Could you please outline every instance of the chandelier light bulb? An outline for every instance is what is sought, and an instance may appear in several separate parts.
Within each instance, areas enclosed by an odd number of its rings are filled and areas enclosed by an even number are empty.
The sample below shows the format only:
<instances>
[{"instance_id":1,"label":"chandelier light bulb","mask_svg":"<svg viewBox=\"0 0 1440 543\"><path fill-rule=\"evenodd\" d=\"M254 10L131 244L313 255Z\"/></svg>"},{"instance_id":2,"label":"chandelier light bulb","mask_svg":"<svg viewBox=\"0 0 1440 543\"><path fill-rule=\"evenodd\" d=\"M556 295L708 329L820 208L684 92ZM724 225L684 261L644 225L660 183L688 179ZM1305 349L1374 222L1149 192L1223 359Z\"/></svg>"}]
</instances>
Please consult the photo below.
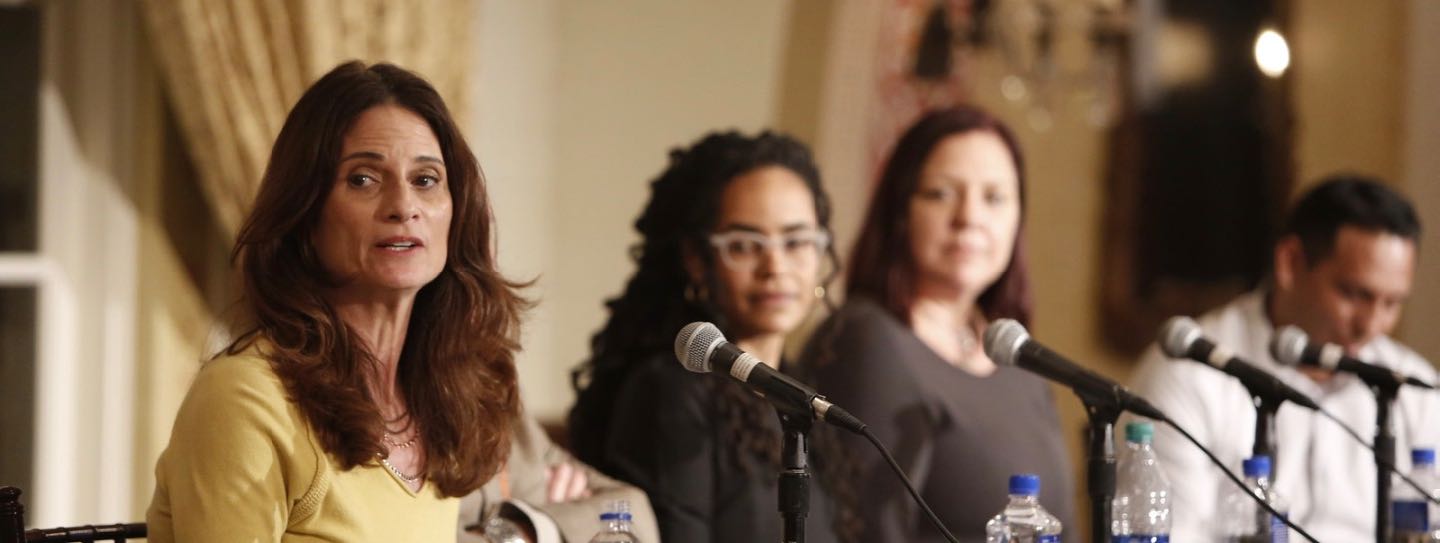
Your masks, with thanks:
<instances>
[{"instance_id":1,"label":"chandelier light bulb","mask_svg":"<svg viewBox=\"0 0 1440 543\"><path fill-rule=\"evenodd\" d=\"M1290 53L1288 45L1284 37L1277 30L1266 28L1256 38L1254 49L1255 60L1261 72L1270 77L1277 78L1284 74L1290 62Z\"/></svg>"}]
</instances>

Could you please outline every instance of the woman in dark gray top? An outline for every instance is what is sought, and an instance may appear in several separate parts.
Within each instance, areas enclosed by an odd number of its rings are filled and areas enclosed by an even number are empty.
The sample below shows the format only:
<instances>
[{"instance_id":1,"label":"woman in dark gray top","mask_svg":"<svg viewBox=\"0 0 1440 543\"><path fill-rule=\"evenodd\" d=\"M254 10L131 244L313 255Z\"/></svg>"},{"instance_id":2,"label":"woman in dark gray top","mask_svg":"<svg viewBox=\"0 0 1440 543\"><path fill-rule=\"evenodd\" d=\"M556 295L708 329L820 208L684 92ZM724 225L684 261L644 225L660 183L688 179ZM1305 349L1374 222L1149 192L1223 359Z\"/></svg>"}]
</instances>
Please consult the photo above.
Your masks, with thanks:
<instances>
[{"instance_id":1,"label":"woman in dark gray top","mask_svg":"<svg viewBox=\"0 0 1440 543\"><path fill-rule=\"evenodd\" d=\"M777 491L782 432L773 406L724 374L702 375L685 371L672 354L676 334L691 321L712 321L740 348L786 372L794 369L780 359L785 339L810 313L839 265L828 242L829 204L807 147L791 138L768 132L753 136L727 132L709 134L688 148L672 151L668 167L651 185L653 196L635 225L643 240L633 253L638 265L621 295L609 302L610 318L592 342L593 357L577 371L578 400L569 417L574 453L583 461L646 490L656 514L662 538L667 542L712 543L780 541L782 530ZM838 438L829 427L811 429L813 480L806 532L811 543L856 542L858 516L853 507L853 480L840 462Z\"/></svg>"},{"instance_id":2,"label":"woman in dark gray top","mask_svg":"<svg viewBox=\"0 0 1440 543\"><path fill-rule=\"evenodd\" d=\"M1031 300L1022 244L1023 161L1009 128L979 109L960 107L928 113L902 136L887 163L872 200L851 261L846 305L816 330L802 360L821 392L865 421L894 454L942 521L961 541L985 541L985 522L1005 507L1009 475L1030 472L1042 477L1041 503L1065 524L1066 541L1076 541L1072 474L1051 392L1044 380L1016 368L996 366L979 346L987 321L1008 317L1029 324ZM866 541L942 541L882 460L858 439L852 446L866 466L860 489Z\"/></svg>"}]
</instances>

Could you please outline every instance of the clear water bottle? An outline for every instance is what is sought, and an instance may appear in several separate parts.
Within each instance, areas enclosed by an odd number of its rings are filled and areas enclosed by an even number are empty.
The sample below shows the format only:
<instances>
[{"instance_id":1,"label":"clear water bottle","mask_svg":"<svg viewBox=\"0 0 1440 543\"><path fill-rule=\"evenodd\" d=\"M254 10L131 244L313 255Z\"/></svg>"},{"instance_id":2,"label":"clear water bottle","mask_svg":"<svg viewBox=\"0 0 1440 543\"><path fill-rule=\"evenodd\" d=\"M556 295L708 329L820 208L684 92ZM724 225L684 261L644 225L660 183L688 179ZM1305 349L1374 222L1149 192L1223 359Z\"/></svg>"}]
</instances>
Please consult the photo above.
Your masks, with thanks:
<instances>
[{"instance_id":1,"label":"clear water bottle","mask_svg":"<svg viewBox=\"0 0 1440 543\"><path fill-rule=\"evenodd\" d=\"M1159 466L1152 446L1154 431L1153 423L1146 421L1126 424L1126 449L1122 454L1117 470L1117 486L1112 508L1112 543L1168 543L1171 525L1170 508L1171 485Z\"/></svg>"},{"instance_id":2,"label":"clear water bottle","mask_svg":"<svg viewBox=\"0 0 1440 543\"><path fill-rule=\"evenodd\" d=\"M1397 480L1393 486L1392 518L1393 540L1400 543L1427 543L1440 542L1440 519L1436 519L1440 509L1419 492L1402 481ZM1440 495L1440 476L1436 470L1436 454L1433 448L1416 448L1411 451L1412 468L1408 476L1432 495Z\"/></svg>"},{"instance_id":3,"label":"clear water bottle","mask_svg":"<svg viewBox=\"0 0 1440 543\"><path fill-rule=\"evenodd\" d=\"M1003 511L991 519L986 525L987 543L1059 543L1062 530L1061 522L1042 507L1038 500L1040 481L1038 476L1030 474L1012 475L1009 481L1009 502Z\"/></svg>"},{"instance_id":4,"label":"clear water bottle","mask_svg":"<svg viewBox=\"0 0 1440 543\"><path fill-rule=\"evenodd\" d=\"M465 527L465 532L481 536L480 540L485 543L528 543L531 539L528 532L513 520L502 514L505 505L504 501L491 503L488 499L482 503L481 509L480 522Z\"/></svg>"},{"instance_id":5,"label":"clear water bottle","mask_svg":"<svg viewBox=\"0 0 1440 543\"><path fill-rule=\"evenodd\" d=\"M483 524L483 536L488 543L526 543L530 540L525 531L512 521L497 516L489 519Z\"/></svg>"},{"instance_id":6,"label":"clear water bottle","mask_svg":"<svg viewBox=\"0 0 1440 543\"><path fill-rule=\"evenodd\" d=\"M602 526L601 530L591 539L589 543L638 543L638 539L633 533L631 525L632 518L628 501L624 500L606 502L605 512L600 515Z\"/></svg>"},{"instance_id":7,"label":"clear water bottle","mask_svg":"<svg viewBox=\"0 0 1440 543\"><path fill-rule=\"evenodd\" d=\"M1283 543L1288 541L1289 529L1280 518L1271 514L1246 494L1252 494L1264 500L1280 513L1288 515L1288 505L1271 487L1271 461L1269 456L1257 456L1243 461L1243 469L1246 485L1245 489L1231 487L1227 492L1221 506L1224 541L1231 543Z\"/></svg>"}]
</instances>

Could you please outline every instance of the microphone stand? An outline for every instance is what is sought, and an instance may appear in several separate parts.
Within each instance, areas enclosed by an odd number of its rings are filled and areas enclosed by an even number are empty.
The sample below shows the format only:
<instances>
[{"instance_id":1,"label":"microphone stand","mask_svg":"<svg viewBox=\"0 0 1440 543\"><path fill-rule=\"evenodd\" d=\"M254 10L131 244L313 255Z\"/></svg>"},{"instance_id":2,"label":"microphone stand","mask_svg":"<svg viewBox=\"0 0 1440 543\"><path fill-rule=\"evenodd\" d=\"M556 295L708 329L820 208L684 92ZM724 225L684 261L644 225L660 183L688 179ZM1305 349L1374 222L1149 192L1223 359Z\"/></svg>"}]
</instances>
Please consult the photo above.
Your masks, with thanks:
<instances>
[{"instance_id":1,"label":"microphone stand","mask_svg":"<svg viewBox=\"0 0 1440 543\"><path fill-rule=\"evenodd\" d=\"M1077 389L1076 393L1082 401L1089 419L1087 447L1087 488L1091 501L1091 541L1102 542L1111 540L1113 501L1116 489L1116 455L1114 441L1114 425L1122 411L1114 397L1084 394Z\"/></svg>"},{"instance_id":2,"label":"microphone stand","mask_svg":"<svg viewBox=\"0 0 1440 543\"><path fill-rule=\"evenodd\" d=\"M778 488L778 509L781 514L783 523L783 543L803 543L805 539L805 522L809 508L808 433L812 425L812 420L809 416L793 414L777 408L777 413L783 430L782 453L782 470L779 475Z\"/></svg>"},{"instance_id":3,"label":"microphone stand","mask_svg":"<svg viewBox=\"0 0 1440 543\"><path fill-rule=\"evenodd\" d=\"M1278 462L1276 443L1276 414L1284 399L1275 394L1269 394L1251 389L1252 401L1256 410L1256 423L1254 431L1254 443L1252 449L1252 456L1266 456L1271 458L1272 466L1272 474L1278 473L1278 469L1273 468Z\"/></svg>"},{"instance_id":4,"label":"microphone stand","mask_svg":"<svg viewBox=\"0 0 1440 543\"><path fill-rule=\"evenodd\" d=\"M1391 529L1391 478L1386 467L1394 465L1395 459L1395 440L1391 416L1393 405L1397 397L1400 382L1392 381L1376 380L1365 380L1376 397L1377 410L1376 415L1376 433L1373 443L1376 468L1376 541L1389 541Z\"/></svg>"}]
</instances>

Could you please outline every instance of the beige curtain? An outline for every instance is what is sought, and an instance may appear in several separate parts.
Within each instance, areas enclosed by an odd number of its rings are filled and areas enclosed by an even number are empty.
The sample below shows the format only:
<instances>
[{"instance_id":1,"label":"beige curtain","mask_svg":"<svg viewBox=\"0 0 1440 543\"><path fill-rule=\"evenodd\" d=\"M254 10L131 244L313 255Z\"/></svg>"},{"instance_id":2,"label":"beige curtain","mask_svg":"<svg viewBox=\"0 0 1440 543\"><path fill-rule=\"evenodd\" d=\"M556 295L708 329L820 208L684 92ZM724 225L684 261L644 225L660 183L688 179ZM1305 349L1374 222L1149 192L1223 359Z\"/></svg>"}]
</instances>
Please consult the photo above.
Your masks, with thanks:
<instances>
[{"instance_id":1,"label":"beige curtain","mask_svg":"<svg viewBox=\"0 0 1440 543\"><path fill-rule=\"evenodd\" d=\"M257 189L272 144L288 112L308 85L342 61L391 62L421 74L437 88L457 117L464 114L465 81L469 58L472 0L142 0L142 7L172 106L200 177L199 181L224 231L234 237Z\"/></svg>"}]
</instances>

